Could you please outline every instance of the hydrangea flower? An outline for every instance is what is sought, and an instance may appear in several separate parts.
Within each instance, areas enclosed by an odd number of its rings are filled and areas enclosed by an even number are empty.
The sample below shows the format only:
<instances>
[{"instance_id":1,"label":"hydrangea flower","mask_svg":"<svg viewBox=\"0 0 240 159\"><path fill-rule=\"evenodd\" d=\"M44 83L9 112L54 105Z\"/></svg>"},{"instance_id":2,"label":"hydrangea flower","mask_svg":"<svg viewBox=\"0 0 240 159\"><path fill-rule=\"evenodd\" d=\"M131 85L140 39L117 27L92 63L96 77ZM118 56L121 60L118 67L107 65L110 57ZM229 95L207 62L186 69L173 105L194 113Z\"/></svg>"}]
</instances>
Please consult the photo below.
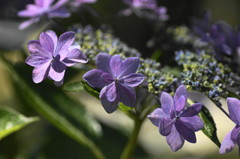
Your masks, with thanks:
<instances>
[{"instance_id":1,"label":"hydrangea flower","mask_svg":"<svg viewBox=\"0 0 240 159\"><path fill-rule=\"evenodd\" d=\"M61 35L59 39L54 31L49 30L40 34L39 40L33 40L28 43L28 49L31 55L26 59L26 63L31 66L34 67L32 76L35 83L39 83L43 80L48 77L58 83L62 83L64 76L66 68L73 65L77 63L86 63L87 59L85 55L79 50L81 46L77 45L72 45L75 39L75 35L74 32L66 32Z\"/></svg>"},{"instance_id":2,"label":"hydrangea flower","mask_svg":"<svg viewBox=\"0 0 240 159\"><path fill-rule=\"evenodd\" d=\"M167 143L168 143L172 150L172 151L176 151L180 149L183 145L185 140L186 140L191 143L196 143L196 139L195 132L203 128L203 123L199 117L196 115L201 111L202 107L202 103L196 103L191 106L185 109L185 105L188 98L188 94L186 89L185 86L181 85L176 91L174 98L166 92L162 92L160 100L161 104L161 108L158 108L151 113L148 117L153 124L158 127L159 127L159 131L161 135L166 136Z\"/></svg>"},{"instance_id":3,"label":"hydrangea flower","mask_svg":"<svg viewBox=\"0 0 240 159\"><path fill-rule=\"evenodd\" d=\"M82 4L89 3L94 3L98 0L74 0L71 4L72 6L77 7L81 6Z\"/></svg>"},{"instance_id":4,"label":"hydrangea flower","mask_svg":"<svg viewBox=\"0 0 240 159\"><path fill-rule=\"evenodd\" d=\"M28 4L26 7L26 9L18 12L18 16L23 17L30 18L30 20L28 20L20 24L19 29L24 29L31 25L31 24L36 23L41 20L40 19L40 18L45 15L46 16L49 18L59 17L64 18L66 18L70 16L70 14L64 7L64 5L69 1L67 0L58 0L55 2L54 2L55 0L35 0L35 4Z\"/></svg>"},{"instance_id":5,"label":"hydrangea flower","mask_svg":"<svg viewBox=\"0 0 240 159\"><path fill-rule=\"evenodd\" d=\"M227 98L227 102L230 118L236 125L225 137L221 145L219 152L221 154L227 153L233 150L233 149L236 145L236 144L240 147L240 113L240 101L238 99L234 98ZM240 148L239 151L240 153Z\"/></svg>"},{"instance_id":6,"label":"hydrangea flower","mask_svg":"<svg viewBox=\"0 0 240 159\"><path fill-rule=\"evenodd\" d=\"M222 58L222 53L229 56L230 55L237 51L237 45L238 47L240 43L238 42L237 35L230 25L224 22L219 22L212 24L211 25L210 17L210 13L208 12L206 12L203 19L201 20L196 20L194 21L193 30L201 37L202 41L204 41L209 43L213 46L215 55L220 61Z\"/></svg>"},{"instance_id":7,"label":"hydrangea flower","mask_svg":"<svg viewBox=\"0 0 240 159\"><path fill-rule=\"evenodd\" d=\"M104 108L106 112L111 113L115 111L118 107L119 102L121 102L127 106L134 107L136 102L136 93L134 88L142 83L144 79L143 75L139 73L135 73L140 65L140 60L136 57L132 57L122 60L120 56L116 55L112 56L106 53L99 53L96 57L96 61L97 69L91 70L84 74L83 79L92 87L101 89L99 97Z\"/></svg>"},{"instance_id":8,"label":"hydrangea flower","mask_svg":"<svg viewBox=\"0 0 240 159\"><path fill-rule=\"evenodd\" d=\"M123 15L127 16L131 14L132 13L134 9L147 9L152 11L159 17L157 18L163 21L168 19L170 17L166 14L167 12L167 8L162 6L160 7L157 6L157 4L156 0L124 0L124 3L131 7L130 9L127 9L122 12L123 14ZM146 12L145 14L147 14Z\"/></svg>"}]
</instances>

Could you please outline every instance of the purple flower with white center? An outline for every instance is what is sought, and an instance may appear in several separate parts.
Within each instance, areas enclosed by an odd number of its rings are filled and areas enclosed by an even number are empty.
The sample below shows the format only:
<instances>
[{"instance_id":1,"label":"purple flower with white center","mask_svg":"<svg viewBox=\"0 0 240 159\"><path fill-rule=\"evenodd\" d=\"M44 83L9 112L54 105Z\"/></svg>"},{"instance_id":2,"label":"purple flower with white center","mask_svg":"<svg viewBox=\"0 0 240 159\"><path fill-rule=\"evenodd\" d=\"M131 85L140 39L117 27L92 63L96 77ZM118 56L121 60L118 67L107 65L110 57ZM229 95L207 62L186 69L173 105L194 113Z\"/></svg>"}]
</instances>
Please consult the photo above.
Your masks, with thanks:
<instances>
[{"instance_id":1,"label":"purple flower with white center","mask_svg":"<svg viewBox=\"0 0 240 159\"><path fill-rule=\"evenodd\" d=\"M99 97L104 108L106 112L111 113L115 111L118 107L119 102L121 102L127 106L134 107L136 102L136 93L134 88L142 83L144 79L143 75L139 73L135 73L140 65L140 60L136 57L132 57L122 60L120 56L116 55L112 56L106 53L99 53L96 58L97 69L91 70L84 74L83 79L92 87L101 89Z\"/></svg>"},{"instance_id":2,"label":"purple flower with white center","mask_svg":"<svg viewBox=\"0 0 240 159\"><path fill-rule=\"evenodd\" d=\"M234 98L227 98L227 102L230 118L236 125L225 137L221 145L219 152L221 154L227 153L233 150L233 149L236 145L236 144L240 147L240 113L240 101L238 99ZM240 154L240 150L239 148L239 152Z\"/></svg>"},{"instance_id":3,"label":"purple flower with white center","mask_svg":"<svg viewBox=\"0 0 240 159\"><path fill-rule=\"evenodd\" d=\"M19 29L21 29L21 30L26 28L34 23L35 23L39 22L41 17L43 16L47 16L48 18L52 18L57 17L66 18L70 16L70 13L64 7L64 5L69 1L67 0L58 0L55 2L54 2L55 0L35 0L35 4L28 4L26 7L26 9L18 12L18 16L23 17L30 18L30 20L28 20L20 24Z\"/></svg>"},{"instance_id":4,"label":"purple flower with white center","mask_svg":"<svg viewBox=\"0 0 240 159\"><path fill-rule=\"evenodd\" d=\"M195 132L203 128L203 123L199 117L196 115L201 111L202 107L202 103L196 103L191 106L185 109L185 105L188 98L188 94L186 89L185 86L181 85L176 91L176 92L173 99L172 96L165 92L162 93L161 96L160 100L161 104L161 108L158 108L151 113L148 117L155 126L159 127L159 131L161 135L166 136L167 143L168 143L172 150L172 151L176 151L180 149L183 145L185 140L186 140L191 143L196 143L196 139Z\"/></svg>"},{"instance_id":5,"label":"purple flower with white center","mask_svg":"<svg viewBox=\"0 0 240 159\"><path fill-rule=\"evenodd\" d=\"M98 0L73 0L75 1L71 2L71 6L78 7L82 5L82 4L89 3L94 3Z\"/></svg>"},{"instance_id":6,"label":"purple flower with white center","mask_svg":"<svg viewBox=\"0 0 240 159\"><path fill-rule=\"evenodd\" d=\"M35 83L41 83L44 79L48 77L53 80L58 84L62 83L64 76L66 68L72 66L77 63L86 63L87 59L85 55L79 50L81 46L77 45L72 45L75 39L75 35L74 32L65 32L58 38L54 31L49 30L40 34L39 40L33 40L28 43L28 49L31 55L26 59L26 63L31 66L34 67L32 76Z\"/></svg>"}]
</instances>

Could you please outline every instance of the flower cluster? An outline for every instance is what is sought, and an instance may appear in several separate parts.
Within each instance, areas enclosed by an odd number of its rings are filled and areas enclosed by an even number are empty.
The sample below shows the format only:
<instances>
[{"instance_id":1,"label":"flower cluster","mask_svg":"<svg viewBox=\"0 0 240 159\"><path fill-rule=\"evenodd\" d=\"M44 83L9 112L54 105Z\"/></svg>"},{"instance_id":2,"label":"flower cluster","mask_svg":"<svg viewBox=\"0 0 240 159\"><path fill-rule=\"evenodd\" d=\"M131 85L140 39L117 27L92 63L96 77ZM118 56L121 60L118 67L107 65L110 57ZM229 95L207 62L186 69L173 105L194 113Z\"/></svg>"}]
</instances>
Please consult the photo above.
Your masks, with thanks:
<instances>
[{"instance_id":1,"label":"flower cluster","mask_svg":"<svg viewBox=\"0 0 240 159\"><path fill-rule=\"evenodd\" d=\"M103 31L103 29L95 30L92 27L88 26L85 27L75 26L76 30L76 42L81 45L81 49L86 55L89 59L90 63L94 64L95 58L99 52L106 52L112 55L119 54L122 58L133 57L139 57L141 62L141 66L139 67L138 72L143 74L146 78L148 83L148 90L149 92L157 95L162 91L170 92L174 92L177 87L176 87L178 79L170 73L166 73L161 71L161 67L160 63L154 60L150 59L144 59L140 57L142 55L137 50L128 46L117 38L115 38L109 30Z\"/></svg>"},{"instance_id":2,"label":"flower cluster","mask_svg":"<svg viewBox=\"0 0 240 159\"><path fill-rule=\"evenodd\" d=\"M180 51L176 52L176 60L179 65L183 66L182 79L183 84L185 84L188 88L202 92L203 92L218 105L220 106L222 104L219 102L220 96L225 97L227 97L228 92L227 90L227 86L230 87L236 87L236 85L239 89L239 82L240 78L232 72L230 68L227 66L221 63L217 62L217 61L212 55L208 54L203 51L202 52L194 53L187 51Z\"/></svg>"},{"instance_id":3,"label":"flower cluster","mask_svg":"<svg viewBox=\"0 0 240 159\"><path fill-rule=\"evenodd\" d=\"M66 68L80 62L81 63L86 63L87 59L85 55L79 50L81 46L77 45L72 45L74 41L75 37L74 32L66 32L61 35L59 39L54 31L49 30L40 34L39 40L33 40L28 43L28 48L30 55L26 60L27 64L34 67L33 74L33 80L35 83L39 83L43 80L48 77L53 80L60 84L64 81L63 80Z\"/></svg>"},{"instance_id":4,"label":"flower cluster","mask_svg":"<svg viewBox=\"0 0 240 159\"><path fill-rule=\"evenodd\" d=\"M192 143L196 143L196 137L194 132L195 132L202 129L204 125L200 118L196 115L201 111L202 107L202 104L198 103L196 103L189 107L185 109L186 102L188 98L188 94L186 89L185 86L181 85L182 86L179 86L173 98L168 93L164 92L162 92L160 100L161 104L161 108L158 108L151 113L148 117L155 126L159 127L159 131L161 135L166 136L167 136L167 142L173 151L176 151L180 149L183 145L185 140Z\"/></svg>"}]
</instances>

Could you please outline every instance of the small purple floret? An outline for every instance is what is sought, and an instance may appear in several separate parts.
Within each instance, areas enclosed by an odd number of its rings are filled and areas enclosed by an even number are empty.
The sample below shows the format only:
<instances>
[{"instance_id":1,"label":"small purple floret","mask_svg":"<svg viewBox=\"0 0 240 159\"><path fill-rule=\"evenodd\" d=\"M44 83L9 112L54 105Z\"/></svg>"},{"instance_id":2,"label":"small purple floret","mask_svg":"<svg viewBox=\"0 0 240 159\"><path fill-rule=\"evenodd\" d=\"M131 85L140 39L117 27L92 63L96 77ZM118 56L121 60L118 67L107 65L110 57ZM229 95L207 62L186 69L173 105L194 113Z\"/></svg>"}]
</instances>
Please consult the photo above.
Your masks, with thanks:
<instances>
[{"instance_id":1,"label":"small purple floret","mask_svg":"<svg viewBox=\"0 0 240 159\"><path fill-rule=\"evenodd\" d=\"M127 15L126 16L132 13L132 10L130 9L146 9L150 10L156 14L160 20L164 21L169 19L169 16L167 14L167 8L163 6L159 7L158 6L156 0L123 0L125 4L126 4L132 8L128 9L127 9L123 11L123 15Z\"/></svg>"},{"instance_id":2,"label":"small purple floret","mask_svg":"<svg viewBox=\"0 0 240 159\"><path fill-rule=\"evenodd\" d=\"M240 113L240 101L238 99L234 98L227 98L227 102L230 118L236 125L225 137L221 145L219 152L220 154L224 154L229 152L233 150L233 149L236 145L236 144L240 147ZM239 152L240 154L240 149Z\"/></svg>"},{"instance_id":3,"label":"small purple floret","mask_svg":"<svg viewBox=\"0 0 240 159\"><path fill-rule=\"evenodd\" d=\"M188 94L186 89L185 86L181 85L176 91L176 92L173 99L172 96L165 92L162 93L161 96L160 100L161 104L161 108L158 108L151 113L148 117L153 124L158 127L159 127L159 131L161 135L166 136L167 143L168 143L172 150L172 151L176 151L180 149L183 145L185 140L186 140L191 143L196 143L196 139L195 132L198 131L204 127L203 123L199 117L196 115L201 111L202 107L202 103L196 103L191 106L187 108L185 108L186 102L188 98Z\"/></svg>"},{"instance_id":4,"label":"small purple floret","mask_svg":"<svg viewBox=\"0 0 240 159\"><path fill-rule=\"evenodd\" d=\"M144 79L143 75L139 73L135 73L140 65L140 60L136 57L132 57L122 60L120 56L116 55L112 56L106 53L99 53L96 58L97 69L91 70L84 74L83 79L92 87L101 89L100 95L99 97L104 108L106 112L111 113L115 111L118 107L119 102L121 102L127 106L134 107L136 102L136 95L134 87L138 86L142 83Z\"/></svg>"},{"instance_id":5,"label":"small purple floret","mask_svg":"<svg viewBox=\"0 0 240 159\"><path fill-rule=\"evenodd\" d=\"M24 29L28 27L34 23L36 23L41 20L39 19L43 16L47 16L49 18L59 17L62 18L66 18L70 16L70 13L64 7L64 5L69 1L67 0L58 0L55 2L54 2L55 0L35 0L35 4L28 4L26 7L26 9L18 12L18 16L21 17L30 18L30 20L28 20L20 24L19 29Z\"/></svg>"},{"instance_id":6,"label":"small purple floret","mask_svg":"<svg viewBox=\"0 0 240 159\"><path fill-rule=\"evenodd\" d=\"M41 83L44 79L48 77L58 83L62 83L64 76L66 68L71 66L77 63L86 63L87 59L85 55L79 50L81 46L77 45L73 45L74 39L75 41L75 36L74 32L65 32L58 38L54 31L49 30L40 34L39 40L33 40L28 43L28 49L31 55L26 59L26 63L31 66L34 67L33 72L33 81L36 83Z\"/></svg>"}]
</instances>

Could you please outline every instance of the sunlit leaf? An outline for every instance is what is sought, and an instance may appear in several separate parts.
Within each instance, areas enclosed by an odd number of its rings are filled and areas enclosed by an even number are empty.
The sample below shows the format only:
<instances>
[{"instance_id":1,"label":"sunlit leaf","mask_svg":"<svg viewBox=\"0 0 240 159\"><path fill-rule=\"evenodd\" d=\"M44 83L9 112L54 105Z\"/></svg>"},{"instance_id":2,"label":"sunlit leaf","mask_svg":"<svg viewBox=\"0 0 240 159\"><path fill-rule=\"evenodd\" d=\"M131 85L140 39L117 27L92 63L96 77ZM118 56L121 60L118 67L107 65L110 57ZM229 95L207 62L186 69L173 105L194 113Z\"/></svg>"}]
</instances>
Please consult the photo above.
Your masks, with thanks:
<instances>
[{"instance_id":1,"label":"sunlit leaf","mask_svg":"<svg viewBox=\"0 0 240 159\"><path fill-rule=\"evenodd\" d=\"M0 109L0 139L4 138L5 137L10 134L19 130L25 126L33 122L39 121L37 120L40 118L36 117L26 117L18 112L9 107L5 106L1 106Z\"/></svg>"},{"instance_id":2,"label":"sunlit leaf","mask_svg":"<svg viewBox=\"0 0 240 159\"><path fill-rule=\"evenodd\" d=\"M202 130L205 135L219 147L220 147L221 144L220 143L218 139L216 131L217 131L217 129L214 121L208 109L204 106L203 105L202 110L199 114L199 115L202 120L204 124L204 128Z\"/></svg>"}]
</instances>

